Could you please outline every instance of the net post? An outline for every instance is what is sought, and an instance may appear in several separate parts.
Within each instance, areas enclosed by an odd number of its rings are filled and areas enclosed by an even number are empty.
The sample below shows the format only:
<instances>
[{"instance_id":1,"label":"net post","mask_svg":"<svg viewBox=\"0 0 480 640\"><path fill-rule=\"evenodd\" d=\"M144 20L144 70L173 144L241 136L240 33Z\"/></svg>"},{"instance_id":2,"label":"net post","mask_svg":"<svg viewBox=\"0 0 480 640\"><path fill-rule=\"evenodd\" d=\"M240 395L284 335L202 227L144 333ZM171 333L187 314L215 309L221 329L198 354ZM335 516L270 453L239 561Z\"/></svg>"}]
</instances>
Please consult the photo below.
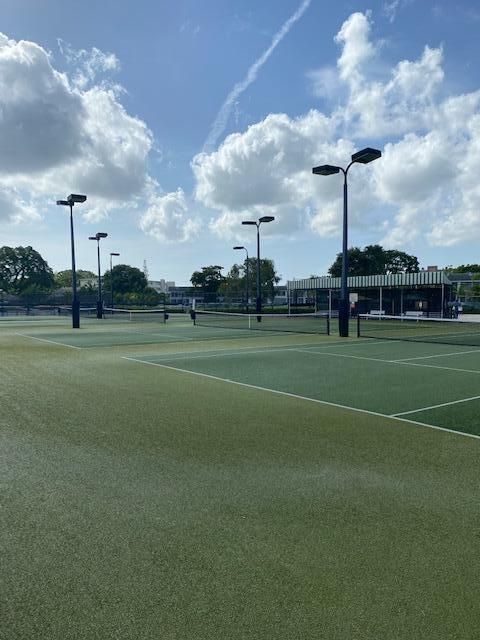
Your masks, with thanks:
<instances>
[{"instance_id":1,"label":"net post","mask_svg":"<svg viewBox=\"0 0 480 640\"><path fill-rule=\"evenodd\" d=\"M330 335L330 318L328 314L326 318L327 324L327 335Z\"/></svg>"},{"instance_id":2,"label":"net post","mask_svg":"<svg viewBox=\"0 0 480 640\"><path fill-rule=\"evenodd\" d=\"M360 332L360 314L358 314L357 317L357 338L359 338L361 337Z\"/></svg>"}]
</instances>

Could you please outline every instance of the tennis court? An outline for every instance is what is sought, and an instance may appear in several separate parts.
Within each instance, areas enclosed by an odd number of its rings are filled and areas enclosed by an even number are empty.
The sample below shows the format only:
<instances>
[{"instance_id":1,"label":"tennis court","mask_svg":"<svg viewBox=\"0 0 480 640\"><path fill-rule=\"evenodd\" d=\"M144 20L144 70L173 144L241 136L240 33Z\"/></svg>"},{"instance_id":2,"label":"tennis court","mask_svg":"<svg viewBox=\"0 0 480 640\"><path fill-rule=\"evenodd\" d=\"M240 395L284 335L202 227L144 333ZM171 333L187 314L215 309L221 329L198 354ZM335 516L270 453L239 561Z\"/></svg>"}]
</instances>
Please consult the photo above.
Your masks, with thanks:
<instances>
[{"instance_id":1,"label":"tennis court","mask_svg":"<svg viewBox=\"0 0 480 640\"><path fill-rule=\"evenodd\" d=\"M480 461L480 349L470 345L360 337L341 339L333 334L194 325L187 316L162 322L86 321L74 332L63 317L37 322L0 322L2 421L4 464L3 588L8 595L4 627L7 638L271 638L396 638L475 638L480 626L477 592L480 544L478 465Z\"/></svg>"}]
</instances>

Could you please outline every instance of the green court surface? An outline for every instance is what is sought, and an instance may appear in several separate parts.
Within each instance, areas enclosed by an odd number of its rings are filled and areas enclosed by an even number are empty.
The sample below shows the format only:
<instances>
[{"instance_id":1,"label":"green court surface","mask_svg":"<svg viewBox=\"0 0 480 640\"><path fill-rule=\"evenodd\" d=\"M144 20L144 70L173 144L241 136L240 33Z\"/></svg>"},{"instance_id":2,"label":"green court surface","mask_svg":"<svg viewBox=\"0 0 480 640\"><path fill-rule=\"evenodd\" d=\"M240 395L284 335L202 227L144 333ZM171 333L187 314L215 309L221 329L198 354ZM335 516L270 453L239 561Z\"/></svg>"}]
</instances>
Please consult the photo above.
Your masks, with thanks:
<instances>
[{"instance_id":1,"label":"green court surface","mask_svg":"<svg viewBox=\"0 0 480 640\"><path fill-rule=\"evenodd\" d=\"M1 583L2 604L0 638L100 639L315 639L342 640L473 639L479 637L478 577L480 573L480 348L289 333L275 333L194 327L186 317L159 323L115 323L82 320L82 329L72 331L67 319L0 321L0 427L2 460Z\"/></svg>"}]
</instances>

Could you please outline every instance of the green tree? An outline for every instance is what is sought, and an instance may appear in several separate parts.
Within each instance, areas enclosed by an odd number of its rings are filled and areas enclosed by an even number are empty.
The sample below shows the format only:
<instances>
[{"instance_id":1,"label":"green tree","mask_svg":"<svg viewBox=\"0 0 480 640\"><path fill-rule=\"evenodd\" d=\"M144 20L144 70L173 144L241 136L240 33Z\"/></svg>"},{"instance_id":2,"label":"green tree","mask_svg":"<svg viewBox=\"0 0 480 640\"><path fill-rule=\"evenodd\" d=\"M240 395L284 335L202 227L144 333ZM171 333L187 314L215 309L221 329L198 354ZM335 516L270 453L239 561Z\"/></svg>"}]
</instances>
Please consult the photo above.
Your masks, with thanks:
<instances>
[{"instance_id":1,"label":"green tree","mask_svg":"<svg viewBox=\"0 0 480 640\"><path fill-rule=\"evenodd\" d=\"M234 264L229 271L226 277L222 281L217 291L228 298L235 298L244 297L245 293L245 270L244 265Z\"/></svg>"},{"instance_id":2,"label":"green tree","mask_svg":"<svg viewBox=\"0 0 480 640\"><path fill-rule=\"evenodd\" d=\"M191 275L190 281L195 288L201 289L204 294L212 294L218 292L220 286L224 279L221 273L222 266L217 265L210 265L212 266L202 267L201 271L196 271Z\"/></svg>"},{"instance_id":3,"label":"green tree","mask_svg":"<svg viewBox=\"0 0 480 640\"><path fill-rule=\"evenodd\" d=\"M451 266L446 266L445 269L447 271L461 273L480 273L480 264L465 264L467 265Z\"/></svg>"},{"instance_id":4,"label":"green tree","mask_svg":"<svg viewBox=\"0 0 480 640\"><path fill-rule=\"evenodd\" d=\"M274 297L274 287L281 279L276 272L273 260L269 259L260 259L260 284L262 296L262 300ZM249 268L249 290L251 298L256 298L257 294L256 274L257 268L257 258L248 258ZM244 269L246 269L246 260L244 264Z\"/></svg>"},{"instance_id":5,"label":"green tree","mask_svg":"<svg viewBox=\"0 0 480 640\"><path fill-rule=\"evenodd\" d=\"M72 270L70 269L55 272L54 277L55 286L59 288L64 287L71 287L72 283ZM77 280L77 286L80 288L93 288L88 286L91 282L91 281L97 277L93 272L86 270L76 270Z\"/></svg>"},{"instance_id":6,"label":"green tree","mask_svg":"<svg viewBox=\"0 0 480 640\"><path fill-rule=\"evenodd\" d=\"M53 271L39 253L30 246L24 247L10 247L4 246L0 248L0 288L7 292L16 293L21 293L27 290L38 292L52 289L54 285L54 280Z\"/></svg>"},{"instance_id":7,"label":"green tree","mask_svg":"<svg viewBox=\"0 0 480 640\"><path fill-rule=\"evenodd\" d=\"M349 266L349 276L372 275L382 275L400 273L409 273L418 272L419 268L418 259L414 256L398 250L385 250L379 245L368 245L363 250L358 247L353 247L348 250ZM329 270L329 274L334 277L340 277L342 266L342 253L339 253Z\"/></svg>"},{"instance_id":8,"label":"green tree","mask_svg":"<svg viewBox=\"0 0 480 640\"><path fill-rule=\"evenodd\" d=\"M123 264L118 264L113 267L113 275L114 291L118 294L136 293L143 294L148 287L148 283L143 271L135 267ZM104 290L108 292L111 288L111 279L112 275L108 269L103 276L102 281Z\"/></svg>"}]
</instances>

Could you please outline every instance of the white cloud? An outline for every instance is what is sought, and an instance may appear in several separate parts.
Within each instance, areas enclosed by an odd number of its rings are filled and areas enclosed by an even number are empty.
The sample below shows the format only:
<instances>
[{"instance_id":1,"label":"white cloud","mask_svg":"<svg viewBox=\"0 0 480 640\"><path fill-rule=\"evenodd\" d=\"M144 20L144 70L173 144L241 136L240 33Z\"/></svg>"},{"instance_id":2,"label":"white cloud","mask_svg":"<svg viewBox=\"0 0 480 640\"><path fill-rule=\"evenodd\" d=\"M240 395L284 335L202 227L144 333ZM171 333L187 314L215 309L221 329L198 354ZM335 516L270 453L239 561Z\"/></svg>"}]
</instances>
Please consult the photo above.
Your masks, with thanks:
<instances>
[{"instance_id":1,"label":"white cloud","mask_svg":"<svg viewBox=\"0 0 480 640\"><path fill-rule=\"evenodd\" d=\"M403 8L412 2L412 0L385 0L383 7L383 12L390 22L393 23L395 19L398 12Z\"/></svg>"},{"instance_id":2,"label":"white cloud","mask_svg":"<svg viewBox=\"0 0 480 640\"><path fill-rule=\"evenodd\" d=\"M23 222L32 222L40 219L40 215L32 203L24 201L20 195L13 189L0 189L0 222L9 222L15 224L20 224Z\"/></svg>"},{"instance_id":3,"label":"white cloud","mask_svg":"<svg viewBox=\"0 0 480 640\"><path fill-rule=\"evenodd\" d=\"M88 51L84 49L76 50L61 39L57 39L58 45L61 52L65 57L68 62L76 67L73 78L74 84L82 89L86 88L89 83L93 83L96 79L98 75L119 71L120 69L120 62L114 53L105 53L94 46Z\"/></svg>"},{"instance_id":4,"label":"white cloud","mask_svg":"<svg viewBox=\"0 0 480 640\"><path fill-rule=\"evenodd\" d=\"M311 91L315 97L323 98L330 100L337 96L342 86L339 79L336 69L331 67L325 67L309 71L305 74L309 82Z\"/></svg>"},{"instance_id":5,"label":"white cloud","mask_svg":"<svg viewBox=\"0 0 480 640\"><path fill-rule=\"evenodd\" d=\"M351 84L355 84L362 80L362 68L367 61L372 58L375 53L375 48L369 39L371 24L369 19L370 13L363 14L358 12L351 15L343 24L339 32L335 37L335 41L343 46L342 52L337 63L341 80Z\"/></svg>"},{"instance_id":6,"label":"white cloud","mask_svg":"<svg viewBox=\"0 0 480 640\"><path fill-rule=\"evenodd\" d=\"M200 224L199 220L189 215L187 203L183 189L179 189L175 192L168 193L164 195L151 195L149 207L140 219L140 228L147 234L163 242L185 242L196 236L199 230Z\"/></svg>"},{"instance_id":7,"label":"white cloud","mask_svg":"<svg viewBox=\"0 0 480 640\"><path fill-rule=\"evenodd\" d=\"M8 219L18 221L36 217L43 204L65 196L69 191L88 193L88 204L81 213L91 220L96 220L128 202L132 205L147 194L150 180L147 171L147 159L153 143L153 136L144 122L128 114L118 99L116 91L105 86L94 85L85 90L73 85L66 74L60 73L52 66L49 54L34 42L9 40L3 33L0 37L0 177L0 192L13 192L18 194L17 199L7 198L9 207ZM98 68L104 71L118 68L117 58L94 49L90 52L77 52L92 81ZM13 213L13 202L17 203Z\"/></svg>"},{"instance_id":8,"label":"white cloud","mask_svg":"<svg viewBox=\"0 0 480 640\"><path fill-rule=\"evenodd\" d=\"M342 215L341 176L325 178L311 175L311 166L324 163L346 165L352 152L366 144L383 148L383 159L367 167L355 166L349 175L350 225L371 228L389 246L404 246L422 239L432 244L448 245L480 237L480 91L462 95L445 96L442 48L426 46L416 60L400 60L382 80L371 68L372 60L380 54L380 46L371 40L371 19L368 13L353 13L341 27L335 39L341 48L337 64L338 75L333 75L331 67L310 71L307 76L318 96L345 95L345 102L328 116L314 110L294 120L285 114L272 114L243 132L228 136L215 152L198 154L191 163L196 182L195 197L203 205L217 211L210 224L214 232L228 238L239 236L241 218L267 214L276 215L275 225L268 232L290 235L307 224L314 233L326 236L339 233Z\"/></svg>"}]
</instances>

